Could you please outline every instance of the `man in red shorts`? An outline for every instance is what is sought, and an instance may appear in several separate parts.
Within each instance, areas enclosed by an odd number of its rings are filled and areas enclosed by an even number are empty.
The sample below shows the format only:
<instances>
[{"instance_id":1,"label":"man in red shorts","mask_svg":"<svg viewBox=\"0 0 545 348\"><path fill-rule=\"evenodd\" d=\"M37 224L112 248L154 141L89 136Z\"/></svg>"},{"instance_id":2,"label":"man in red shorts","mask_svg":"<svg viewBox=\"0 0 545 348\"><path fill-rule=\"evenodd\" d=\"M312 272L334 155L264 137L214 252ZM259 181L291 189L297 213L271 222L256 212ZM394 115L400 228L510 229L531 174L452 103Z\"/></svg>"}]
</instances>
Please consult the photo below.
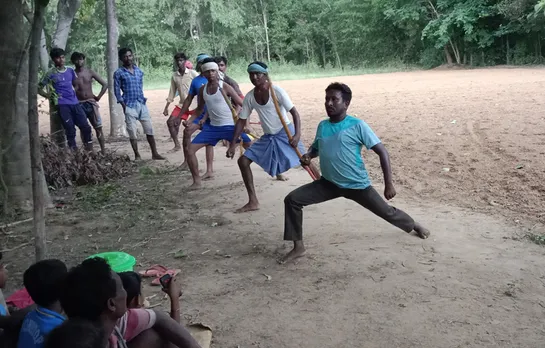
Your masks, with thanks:
<instances>
[{"instance_id":1,"label":"man in red shorts","mask_svg":"<svg viewBox=\"0 0 545 348\"><path fill-rule=\"evenodd\" d=\"M178 68L173 74L171 80L171 85L165 108L163 114L168 117L169 113L169 105L173 102L176 95L179 95L179 104L175 107L167 121L167 125L171 136L174 142L174 147L171 152L181 151L181 147L178 139L178 135L181 122L188 119L193 112L189 111L182 115L181 113L182 105L187 96L192 80L199 74L195 71L186 67L187 58L184 53L178 53L173 57Z\"/></svg>"}]
</instances>

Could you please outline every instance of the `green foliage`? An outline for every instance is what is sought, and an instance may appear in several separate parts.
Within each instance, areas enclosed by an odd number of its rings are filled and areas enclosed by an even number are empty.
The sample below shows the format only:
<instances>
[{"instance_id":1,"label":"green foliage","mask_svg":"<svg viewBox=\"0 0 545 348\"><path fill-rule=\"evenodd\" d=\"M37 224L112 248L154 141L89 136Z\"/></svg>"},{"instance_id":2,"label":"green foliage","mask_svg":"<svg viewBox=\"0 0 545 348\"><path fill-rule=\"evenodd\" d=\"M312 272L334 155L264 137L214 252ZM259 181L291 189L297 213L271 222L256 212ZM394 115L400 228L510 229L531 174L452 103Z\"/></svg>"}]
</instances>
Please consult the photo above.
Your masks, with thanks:
<instances>
[{"instance_id":1,"label":"green foliage","mask_svg":"<svg viewBox=\"0 0 545 348\"><path fill-rule=\"evenodd\" d=\"M176 51L185 51L193 61L198 53L205 52L214 55L225 55L233 61L231 75L245 76L243 69L248 62L257 59L266 61L270 52L271 64L283 78L305 70L317 74L319 70L340 72L362 70L383 65L392 65L434 67L450 60L454 63L478 65L503 64L528 64L542 61L542 43L545 36L545 1L527 0L339 0L335 1L317 0L203 0L117 0L117 9L120 35L119 45L133 48L139 65L146 70L148 82L167 81L173 68L172 57ZM68 45L68 51L78 50L86 54L90 65L104 75L106 35L104 1L84 0L74 22ZM55 0L48 9L47 30L50 34L55 26Z\"/></svg>"}]
</instances>

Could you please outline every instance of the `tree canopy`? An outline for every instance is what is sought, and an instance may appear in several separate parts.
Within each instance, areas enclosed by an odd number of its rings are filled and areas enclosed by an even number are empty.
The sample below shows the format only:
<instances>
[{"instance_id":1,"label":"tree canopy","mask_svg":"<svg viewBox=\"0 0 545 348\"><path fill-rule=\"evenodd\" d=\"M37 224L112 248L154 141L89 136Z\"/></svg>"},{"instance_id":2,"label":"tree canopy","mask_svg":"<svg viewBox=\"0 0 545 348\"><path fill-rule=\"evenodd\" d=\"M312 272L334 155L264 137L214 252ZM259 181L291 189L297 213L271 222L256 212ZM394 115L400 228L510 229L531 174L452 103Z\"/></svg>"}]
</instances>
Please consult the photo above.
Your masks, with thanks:
<instances>
[{"instance_id":1,"label":"tree canopy","mask_svg":"<svg viewBox=\"0 0 545 348\"><path fill-rule=\"evenodd\" d=\"M119 45L132 47L138 55L138 63L149 69L164 69L172 66L172 53L182 50L194 57L199 52L223 55L236 60L271 59L296 64L313 64L324 67L358 67L396 62L432 67L445 63L480 65L540 63L543 57L541 44L545 33L545 2L533 0L311 0L117 0L117 9L120 33ZM95 67L104 67L106 38L104 1L84 0L73 24L67 47L69 51L83 51ZM47 16L47 24L50 29L57 15L53 0Z\"/></svg>"}]
</instances>

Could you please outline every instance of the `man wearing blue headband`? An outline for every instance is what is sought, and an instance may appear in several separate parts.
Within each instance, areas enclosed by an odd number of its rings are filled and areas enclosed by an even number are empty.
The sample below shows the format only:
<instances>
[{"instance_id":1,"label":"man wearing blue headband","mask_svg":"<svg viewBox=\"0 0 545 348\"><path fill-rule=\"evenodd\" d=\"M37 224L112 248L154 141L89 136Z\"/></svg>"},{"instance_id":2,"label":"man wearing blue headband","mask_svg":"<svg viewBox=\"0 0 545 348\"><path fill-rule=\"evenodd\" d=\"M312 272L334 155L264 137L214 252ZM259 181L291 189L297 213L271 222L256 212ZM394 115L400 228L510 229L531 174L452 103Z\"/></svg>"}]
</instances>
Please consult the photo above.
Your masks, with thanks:
<instances>
[{"instance_id":1,"label":"man wearing blue headband","mask_svg":"<svg viewBox=\"0 0 545 348\"><path fill-rule=\"evenodd\" d=\"M197 57L197 64L196 69L200 74L192 80L190 88L186 98L183 103L180 113L182 115L188 112L191 105L195 97L198 96L200 88L207 83L207 79L202 74L200 69L204 60L211 57L209 55L201 53ZM184 155L184 161L181 166L182 171L188 169L187 159L188 157L188 149L192 135L200 128L186 128L190 123L199 124L206 112L206 107L200 115L193 113L189 120L182 121L183 126L186 127L183 134L182 147ZM204 179L213 177L213 157L214 155L213 146L206 146L206 160L207 168L206 173L203 177Z\"/></svg>"},{"instance_id":2,"label":"man wearing blue headband","mask_svg":"<svg viewBox=\"0 0 545 348\"><path fill-rule=\"evenodd\" d=\"M264 134L261 138L254 142L237 161L249 196L249 202L235 212L240 213L259 209L259 203L255 191L252 172L250 168L251 163L255 162L260 166L270 175L275 177L301 164L294 148L298 148L301 153L305 152L304 145L300 142L301 128L299 114L287 93L281 87L273 86L268 75L268 66L261 62L253 62L247 68L251 82L256 87L245 96L241 113L237 122L233 139L227 152L227 156L232 158L236 150L236 140L241 134L252 111L257 111ZM280 116L284 120L293 136L291 142L285 132ZM273 98L276 96L281 115L277 111ZM287 115L288 110L293 118L293 125Z\"/></svg>"}]
</instances>

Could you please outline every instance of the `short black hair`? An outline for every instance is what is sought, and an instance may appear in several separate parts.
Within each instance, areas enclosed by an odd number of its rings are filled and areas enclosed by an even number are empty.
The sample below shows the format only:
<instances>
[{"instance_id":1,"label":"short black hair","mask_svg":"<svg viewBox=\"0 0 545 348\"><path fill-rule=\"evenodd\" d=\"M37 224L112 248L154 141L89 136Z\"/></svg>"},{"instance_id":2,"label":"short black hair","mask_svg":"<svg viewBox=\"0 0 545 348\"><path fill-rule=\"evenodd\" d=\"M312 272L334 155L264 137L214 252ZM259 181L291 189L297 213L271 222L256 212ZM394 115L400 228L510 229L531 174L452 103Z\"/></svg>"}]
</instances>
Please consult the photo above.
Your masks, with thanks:
<instances>
[{"instance_id":1,"label":"short black hair","mask_svg":"<svg viewBox=\"0 0 545 348\"><path fill-rule=\"evenodd\" d=\"M352 98L352 92L350 88L345 84L337 82L333 83L331 83L326 89L325 91L327 92L331 90L333 90L341 92L342 97L344 101L350 103Z\"/></svg>"},{"instance_id":2,"label":"short black hair","mask_svg":"<svg viewBox=\"0 0 545 348\"><path fill-rule=\"evenodd\" d=\"M112 277L112 272L110 267L104 259L100 258L92 258L84 261L79 265L71 269L66 276L62 289L60 298L62 307L69 318L81 318L93 321L98 320L100 316L108 307L108 300L117 296L116 281Z\"/></svg>"},{"instance_id":3,"label":"short black hair","mask_svg":"<svg viewBox=\"0 0 545 348\"><path fill-rule=\"evenodd\" d=\"M33 301L38 305L47 308L59 300L61 288L68 271L66 266L62 261L55 259L51 259L49 260L42 260L32 265L24 272L23 279L24 285Z\"/></svg>"},{"instance_id":4,"label":"short black hair","mask_svg":"<svg viewBox=\"0 0 545 348\"><path fill-rule=\"evenodd\" d=\"M71 62L73 62L80 59L84 59L86 58L84 54L79 52L73 52L71 56Z\"/></svg>"},{"instance_id":5,"label":"short black hair","mask_svg":"<svg viewBox=\"0 0 545 348\"><path fill-rule=\"evenodd\" d=\"M203 64L209 63L213 63L216 62L215 59L216 58L210 57L208 58L206 58L200 62L201 66Z\"/></svg>"},{"instance_id":6,"label":"short black hair","mask_svg":"<svg viewBox=\"0 0 545 348\"><path fill-rule=\"evenodd\" d=\"M127 305L129 305L133 299L138 297L141 293L141 288L142 280L141 276L137 273L132 271L127 271L129 272L124 272L118 273L122 281L124 289L127 293Z\"/></svg>"},{"instance_id":7,"label":"short black hair","mask_svg":"<svg viewBox=\"0 0 545 348\"><path fill-rule=\"evenodd\" d=\"M50 54L51 59L54 59L65 55L65 53L64 49L56 47L51 49Z\"/></svg>"},{"instance_id":8,"label":"short black hair","mask_svg":"<svg viewBox=\"0 0 545 348\"><path fill-rule=\"evenodd\" d=\"M226 66L228 65L228 61L226 57L224 56L218 56L214 58L216 63L218 64L222 62L224 62Z\"/></svg>"},{"instance_id":9,"label":"short black hair","mask_svg":"<svg viewBox=\"0 0 545 348\"><path fill-rule=\"evenodd\" d=\"M187 60L187 57L185 53L183 52L179 52L174 55L174 60L178 61L176 60L180 59Z\"/></svg>"},{"instance_id":10,"label":"short black hair","mask_svg":"<svg viewBox=\"0 0 545 348\"><path fill-rule=\"evenodd\" d=\"M104 328L96 323L83 319L69 319L49 333L46 338L45 344L44 348L103 348L105 344L105 339Z\"/></svg>"},{"instance_id":11,"label":"short black hair","mask_svg":"<svg viewBox=\"0 0 545 348\"><path fill-rule=\"evenodd\" d=\"M268 69L268 66L263 62L259 61L255 61L251 63L248 66L248 67L253 64L256 64L264 68L264 69Z\"/></svg>"},{"instance_id":12,"label":"short black hair","mask_svg":"<svg viewBox=\"0 0 545 348\"><path fill-rule=\"evenodd\" d=\"M127 52L131 52L131 55L133 52L131 48L125 48L127 47L119 49L118 53L118 57L121 61L122 59L122 58Z\"/></svg>"}]
</instances>

